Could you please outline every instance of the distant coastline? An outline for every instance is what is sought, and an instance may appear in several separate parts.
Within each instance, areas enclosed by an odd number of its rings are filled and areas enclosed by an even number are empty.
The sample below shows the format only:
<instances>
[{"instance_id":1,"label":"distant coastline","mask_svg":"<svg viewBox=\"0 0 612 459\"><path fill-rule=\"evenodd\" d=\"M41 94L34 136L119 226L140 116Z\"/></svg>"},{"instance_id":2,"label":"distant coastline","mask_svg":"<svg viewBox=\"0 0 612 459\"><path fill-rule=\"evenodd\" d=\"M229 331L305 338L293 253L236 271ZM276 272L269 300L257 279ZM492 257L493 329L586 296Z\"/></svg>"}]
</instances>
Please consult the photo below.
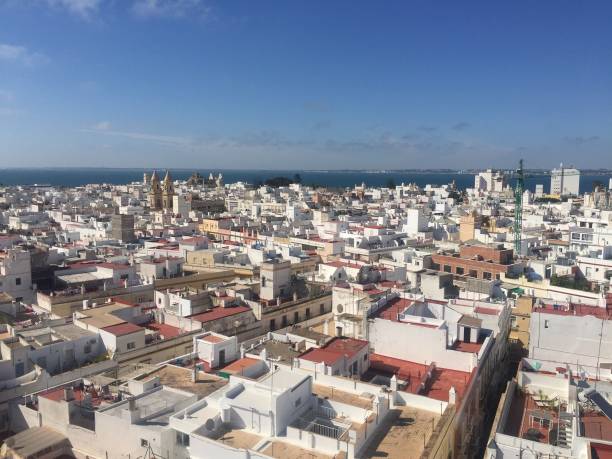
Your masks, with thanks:
<instances>
[{"instance_id":1,"label":"distant coastline","mask_svg":"<svg viewBox=\"0 0 612 459\"><path fill-rule=\"evenodd\" d=\"M369 186L385 187L385 186L415 183L419 186L448 184L454 181L458 189L474 187L474 176L479 170L467 170L455 171L447 169L359 170L314 170L288 169L280 170L198 169L172 168L170 171L174 179L185 180L195 171L203 175L223 173L225 183L244 182L255 184L274 177L282 176L290 178L299 173L304 185L338 188L350 187L364 183ZM90 184L125 184L142 180L144 172L150 173L154 168L104 168L82 167L51 167L47 168L0 168L0 185L22 185L45 184L55 186L75 187ZM612 170L599 169L581 171L581 192L591 191L593 184L597 181L603 182L607 187ZM536 184L542 184L546 193L550 185L549 171L539 170L526 170L528 177L525 182L526 189L535 190ZM165 169L157 167L158 171Z\"/></svg>"}]
</instances>

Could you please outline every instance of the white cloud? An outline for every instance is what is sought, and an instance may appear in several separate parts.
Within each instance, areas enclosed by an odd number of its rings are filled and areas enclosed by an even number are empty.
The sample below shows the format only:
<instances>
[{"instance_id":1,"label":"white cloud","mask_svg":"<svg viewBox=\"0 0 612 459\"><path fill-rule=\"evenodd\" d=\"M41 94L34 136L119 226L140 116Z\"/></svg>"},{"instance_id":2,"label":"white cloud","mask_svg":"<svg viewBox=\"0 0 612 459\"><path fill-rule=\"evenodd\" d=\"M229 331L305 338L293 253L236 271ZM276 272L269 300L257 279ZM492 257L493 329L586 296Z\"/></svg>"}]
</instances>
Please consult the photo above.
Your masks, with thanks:
<instances>
[{"instance_id":1,"label":"white cloud","mask_svg":"<svg viewBox=\"0 0 612 459\"><path fill-rule=\"evenodd\" d=\"M103 0L42 0L53 7L66 8L69 12L86 19L90 18L93 15L98 12L100 6Z\"/></svg>"},{"instance_id":2,"label":"white cloud","mask_svg":"<svg viewBox=\"0 0 612 459\"><path fill-rule=\"evenodd\" d=\"M48 58L41 53L33 52L22 46L3 43L0 43L0 61L18 62L27 65L33 65L42 64L48 62Z\"/></svg>"},{"instance_id":3,"label":"white cloud","mask_svg":"<svg viewBox=\"0 0 612 459\"><path fill-rule=\"evenodd\" d=\"M106 131L110 130L111 126L111 123L108 121L101 121L92 126L92 130Z\"/></svg>"},{"instance_id":4,"label":"white cloud","mask_svg":"<svg viewBox=\"0 0 612 459\"><path fill-rule=\"evenodd\" d=\"M136 140L150 141L165 144L179 146L189 146L193 144L192 139L186 137L174 136L159 135L128 131L119 131L111 130L109 122L105 121L98 123L92 128L82 129L81 132L97 133L106 135L124 137Z\"/></svg>"},{"instance_id":5,"label":"white cloud","mask_svg":"<svg viewBox=\"0 0 612 459\"><path fill-rule=\"evenodd\" d=\"M136 0L133 6L133 10L136 15L143 17L180 18L184 17L201 18L205 18L209 16L211 9L204 0Z\"/></svg>"}]
</instances>

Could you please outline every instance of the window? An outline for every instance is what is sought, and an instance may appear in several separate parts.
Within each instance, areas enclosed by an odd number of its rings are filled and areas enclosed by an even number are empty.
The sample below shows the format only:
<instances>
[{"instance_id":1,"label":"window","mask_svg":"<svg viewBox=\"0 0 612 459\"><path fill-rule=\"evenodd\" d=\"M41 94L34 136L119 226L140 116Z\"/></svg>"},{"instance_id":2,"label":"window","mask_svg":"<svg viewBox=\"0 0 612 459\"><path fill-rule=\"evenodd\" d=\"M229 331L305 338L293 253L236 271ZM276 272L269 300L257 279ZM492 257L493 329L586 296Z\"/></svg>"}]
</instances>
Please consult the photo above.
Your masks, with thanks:
<instances>
[{"instance_id":1,"label":"window","mask_svg":"<svg viewBox=\"0 0 612 459\"><path fill-rule=\"evenodd\" d=\"M367 359L368 355L366 353L364 356L364 359L362 360L367 361Z\"/></svg>"},{"instance_id":2,"label":"window","mask_svg":"<svg viewBox=\"0 0 612 459\"><path fill-rule=\"evenodd\" d=\"M463 267L456 267L456 274L459 275L463 275L464 273L465 272Z\"/></svg>"},{"instance_id":3,"label":"window","mask_svg":"<svg viewBox=\"0 0 612 459\"><path fill-rule=\"evenodd\" d=\"M305 313L306 319L309 319L310 317L310 308L306 308Z\"/></svg>"},{"instance_id":4,"label":"window","mask_svg":"<svg viewBox=\"0 0 612 459\"><path fill-rule=\"evenodd\" d=\"M545 328L549 328L549 321L547 320L544 321L544 326Z\"/></svg>"},{"instance_id":5,"label":"window","mask_svg":"<svg viewBox=\"0 0 612 459\"><path fill-rule=\"evenodd\" d=\"M298 323L299 321L299 312L297 311L295 312L294 313L294 323Z\"/></svg>"},{"instance_id":6,"label":"window","mask_svg":"<svg viewBox=\"0 0 612 459\"><path fill-rule=\"evenodd\" d=\"M320 305L320 314L324 314L325 310L324 304L322 302Z\"/></svg>"},{"instance_id":7,"label":"window","mask_svg":"<svg viewBox=\"0 0 612 459\"><path fill-rule=\"evenodd\" d=\"M287 325L287 317L288 316L284 315L282 317L282 327L286 327Z\"/></svg>"},{"instance_id":8,"label":"window","mask_svg":"<svg viewBox=\"0 0 612 459\"><path fill-rule=\"evenodd\" d=\"M447 273L451 273L452 271L452 267L449 265L444 265L443 270L443 271Z\"/></svg>"},{"instance_id":9,"label":"window","mask_svg":"<svg viewBox=\"0 0 612 459\"><path fill-rule=\"evenodd\" d=\"M190 443L189 442L189 435L182 432L177 431L176 442L179 445L184 447L188 447Z\"/></svg>"},{"instance_id":10,"label":"window","mask_svg":"<svg viewBox=\"0 0 612 459\"><path fill-rule=\"evenodd\" d=\"M270 322L270 327L269 327L271 331L273 331L277 328L276 327L275 319L271 319Z\"/></svg>"},{"instance_id":11,"label":"window","mask_svg":"<svg viewBox=\"0 0 612 459\"><path fill-rule=\"evenodd\" d=\"M514 329L516 328L517 319L516 316L511 316L511 328Z\"/></svg>"},{"instance_id":12,"label":"window","mask_svg":"<svg viewBox=\"0 0 612 459\"><path fill-rule=\"evenodd\" d=\"M135 342L128 342L127 344L127 348L128 350L135 349L136 345L135 346Z\"/></svg>"},{"instance_id":13,"label":"window","mask_svg":"<svg viewBox=\"0 0 612 459\"><path fill-rule=\"evenodd\" d=\"M15 279L15 283L17 286L21 285L21 279L20 277L16 277Z\"/></svg>"},{"instance_id":14,"label":"window","mask_svg":"<svg viewBox=\"0 0 612 459\"><path fill-rule=\"evenodd\" d=\"M469 276L474 278L478 277L477 272L476 270L470 270L469 272Z\"/></svg>"},{"instance_id":15,"label":"window","mask_svg":"<svg viewBox=\"0 0 612 459\"><path fill-rule=\"evenodd\" d=\"M141 447L148 447L148 441L145 439L141 439Z\"/></svg>"},{"instance_id":16,"label":"window","mask_svg":"<svg viewBox=\"0 0 612 459\"><path fill-rule=\"evenodd\" d=\"M483 279L490 280L491 280L492 276L493 275L489 272L483 272Z\"/></svg>"},{"instance_id":17,"label":"window","mask_svg":"<svg viewBox=\"0 0 612 459\"><path fill-rule=\"evenodd\" d=\"M300 406L302 401L301 402L301 397L300 397L295 400L295 404L294 405L296 408Z\"/></svg>"},{"instance_id":18,"label":"window","mask_svg":"<svg viewBox=\"0 0 612 459\"><path fill-rule=\"evenodd\" d=\"M84 353L87 354L91 353L91 346L90 344L86 344L84 347Z\"/></svg>"}]
</instances>

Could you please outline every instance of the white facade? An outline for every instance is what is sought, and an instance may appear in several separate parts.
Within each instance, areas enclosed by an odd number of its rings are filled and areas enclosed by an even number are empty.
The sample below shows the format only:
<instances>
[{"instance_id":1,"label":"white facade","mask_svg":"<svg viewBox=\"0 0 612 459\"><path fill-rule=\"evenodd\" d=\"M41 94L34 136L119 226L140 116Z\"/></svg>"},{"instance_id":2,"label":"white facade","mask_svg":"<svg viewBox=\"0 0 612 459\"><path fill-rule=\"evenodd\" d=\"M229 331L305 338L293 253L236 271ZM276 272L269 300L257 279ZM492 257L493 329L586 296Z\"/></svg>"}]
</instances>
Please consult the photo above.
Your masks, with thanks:
<instances>
[{"instance_id":1,"label":"white facade","mask_svg":"<svg viewBox=\"0 0 612 459\"><path fill-rule=\"evenodd\" d=\"M573 168L564 168L562 164L559 169L553 169L551 172L551 194L558 195L570 195L575 196L579 195L580 175L580 171Z\"/></svg>"},{"instance_id":2,"label":"white facade","mask_svg":"<svg viewBox=\"0 0 612 459\"><path fill-rule=\"evenodd\" d=\"M18 301L22 301L30 304L33 300L33 289L31 271L31 258L29 252L21 249L9 249L0 260L0 291L8 294Z\"/></svg>"}]
</instances>

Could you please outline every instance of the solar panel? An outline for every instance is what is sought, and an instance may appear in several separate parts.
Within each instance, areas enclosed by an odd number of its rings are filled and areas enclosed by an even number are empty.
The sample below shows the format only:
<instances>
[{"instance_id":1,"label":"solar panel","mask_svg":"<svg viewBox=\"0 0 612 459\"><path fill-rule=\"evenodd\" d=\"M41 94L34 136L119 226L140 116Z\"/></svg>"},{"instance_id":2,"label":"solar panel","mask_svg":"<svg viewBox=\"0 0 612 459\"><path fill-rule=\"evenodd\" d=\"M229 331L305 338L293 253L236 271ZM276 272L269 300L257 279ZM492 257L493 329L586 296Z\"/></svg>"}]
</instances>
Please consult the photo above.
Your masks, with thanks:
<instances>
[{"instance_id":1,"label":"solar panel","mask_svg":"<svg viewBox=\"0 0 612 459\"><path fill-rule=\"evenodd\" d=\"M612 420L612 405L597 391L595 390L591 392L585 393L585 397L597 406L609 420Z\"/></svg>"}]
</instances>

